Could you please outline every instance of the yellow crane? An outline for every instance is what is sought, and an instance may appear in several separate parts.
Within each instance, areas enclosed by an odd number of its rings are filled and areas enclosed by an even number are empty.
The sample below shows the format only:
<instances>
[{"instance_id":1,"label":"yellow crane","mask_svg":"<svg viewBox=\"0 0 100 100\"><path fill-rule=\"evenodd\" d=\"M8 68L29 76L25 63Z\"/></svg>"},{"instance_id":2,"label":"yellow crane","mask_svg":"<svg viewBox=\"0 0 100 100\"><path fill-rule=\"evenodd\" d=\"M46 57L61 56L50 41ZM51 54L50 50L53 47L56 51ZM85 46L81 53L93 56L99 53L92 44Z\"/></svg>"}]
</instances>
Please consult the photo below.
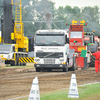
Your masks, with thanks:
<instances>
[{"instance_id":1,"label":"yellow crane","mask_svg":"<svg viewBox=\"0 0 100 100\"><path fill-rule=\"evenodd\" d=\"M29 41L28 37L25 37L24 34L24 24L22 22L22 4L21 0L4 0L3 2L4 6L2 22L2 30L0 34L0 58L3 60L5 60L5 64L11 64L11 66L16 65L16 66L19 65L26 65L27 62L34 62L34 57L28 57L29 49L28 51L29 45ZM12 18L12 8L11 4L15 6L15 21ZM14 22L12 22L13 20ZM13 30L14 28L14 32Z\"/></svg>"},{"instance_id":2,"label":"yellow crane","mask_svg":"<svg viewBox=\"0 0 100 100\"><path fill-rule=\"evenodd\" d=\"M18 43L18 51L24 51L28 52L28 38L24 36L24 24L22 22L22 4L21 0L11 0L11 4L14 5L15 5L15 22L14 29L14 33L11 33L11 40L17 41L16 42L17 45Z\"/></svg>"}]
</instances>

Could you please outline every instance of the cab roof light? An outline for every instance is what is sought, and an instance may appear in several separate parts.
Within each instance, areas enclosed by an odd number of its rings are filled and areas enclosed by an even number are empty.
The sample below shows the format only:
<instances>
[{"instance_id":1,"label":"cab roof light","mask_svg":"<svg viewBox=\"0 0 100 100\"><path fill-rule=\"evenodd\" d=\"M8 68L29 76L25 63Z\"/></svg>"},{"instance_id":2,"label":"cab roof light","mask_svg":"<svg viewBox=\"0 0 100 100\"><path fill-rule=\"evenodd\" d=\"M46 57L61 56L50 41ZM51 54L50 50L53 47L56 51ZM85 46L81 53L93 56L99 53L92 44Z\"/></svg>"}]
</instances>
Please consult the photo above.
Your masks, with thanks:
<instances>
[{"instance_id":1,"label":"cab roof light","mask_svg":"<svg viewBox=\"0 0 100 100\"><path fill-rule=\"evenodd\" d=\"M93 35L95 33L88 33L90 32L86 33L85 31L84 35Z\"/></svg>"},{"instance_id":2,"label":"cab roof light","mask_svg":"<svg viewBox=\"0 0 100 100\"><path fill-rule=\"evenodd\" d=\"M77 43L77 41L74 41L74 43Z\"/></svg>"},{"instance_id":3,"label":"cab roof light","mask_svg":"<svg viewBox=\"0 0 100 100\"><path fill-rule=\"evenodd\" d=\"M69 27L70 23L66 23L66 27L68 25Z\"/></svg>"},{"instance_id":4,"label":"cab roof light","mask_svg":"<svg viewBox=\"0 0 100 100\"><path fill-rule=\"evenodd\" d=\"M84 24L87 26L87 23Z\"/></svg>"},{"instance_id":5,"label":"cab roof light","mask_svg":"<svg viewBox=\"0 0 100 100\"><path fill-rule=\"evenodd\" d=\"M91 44L92 47L94 44Z\"/></svg>"},{"instance_id":6,"label":"cab roof light","mask_svg":"<svg viewBox=\"0 0 100 100\"><path fill-rule=\"evenodd\" d=\"M93 33L95 33L95 30L93 30Z\"/></svg>"},{"instance_id":7,"label":"cab roof light","mask_svg":"<svg viewBox=\"0 0 100 100\"><path fill-rule=\"evenodd\" d=\"M84 23L84 26L87 26L87 23Z\"/></svg>"},{"instance_id":8,"label":"cab roof light","mask_svg":"<svg viewBox=\"0 0 100 100\"><path fill-rule=\"evenodd\" d=\"M84 34L87 35L86 31Z\"/></svg>"}]
</instances>

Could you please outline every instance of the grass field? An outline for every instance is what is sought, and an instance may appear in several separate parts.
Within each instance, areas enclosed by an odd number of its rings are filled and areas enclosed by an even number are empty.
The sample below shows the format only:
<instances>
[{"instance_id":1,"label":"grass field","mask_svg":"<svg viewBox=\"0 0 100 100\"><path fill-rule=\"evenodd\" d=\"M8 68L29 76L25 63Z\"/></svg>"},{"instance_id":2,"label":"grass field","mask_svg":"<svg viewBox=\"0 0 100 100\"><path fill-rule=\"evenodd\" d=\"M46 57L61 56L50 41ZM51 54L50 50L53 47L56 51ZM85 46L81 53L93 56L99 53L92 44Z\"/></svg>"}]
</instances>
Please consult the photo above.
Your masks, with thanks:
<instances>
[{"instance_id":1,"label":"grass field","mask_svg":"<svg viewBox=\"0 0 100 100\"><path fill-rule=\"evenodd\" d=\"M0 69L5 68L22 68L26 67L26 68L30 67L34 67L34 63L26 63L26 66L10 66L10 64L6 64L6 66L4 67L0 67Z\"/></svg>"},{"instance_id":2,"label":"grass field","mask_svg":"<svg viewBox=\"0 0 100 100\"><path fill-rule=\"evenodd\" d=\"M93 84L89 85L81 86L78 87L79 97L79 99L78 100L100 100L100 83L96 83L98 84ZM69 89L63 89L65 90L60 90L52 92L46 93L40 95L41 99L42 100L76 100L78 99L72 98L68 98L68 93ZM24 98L22 99L17 99L20 100L28 100L28 98Z\"/></svg>"}]
</instances>

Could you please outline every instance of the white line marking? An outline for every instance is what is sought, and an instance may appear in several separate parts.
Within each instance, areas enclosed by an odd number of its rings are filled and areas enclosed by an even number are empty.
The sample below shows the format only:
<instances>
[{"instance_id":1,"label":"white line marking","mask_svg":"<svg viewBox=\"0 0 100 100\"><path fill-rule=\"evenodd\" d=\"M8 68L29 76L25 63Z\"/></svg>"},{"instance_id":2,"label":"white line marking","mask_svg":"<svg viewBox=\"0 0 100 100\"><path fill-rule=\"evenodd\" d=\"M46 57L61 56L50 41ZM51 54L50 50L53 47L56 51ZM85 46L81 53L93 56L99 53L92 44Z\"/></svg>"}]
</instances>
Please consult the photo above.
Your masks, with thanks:
<instances>
[{"instance_id":1,"label":"white line marking","mask_svg":"<svg viewBox=\"0 0 100 100\"><path fill-rule=\"evenodd\" d=\"M22 96L14 98L8 99L5 100L13 100L22 98L27 97L30 95L25 95L27 96ZM81 85L77 85L79 86L82 86L94 84L100 83L100 82L95 82L93 83L89 83ZM70 89L68 88L63 88L66 89ZM56 91L57 91L57 90L56 89Z\"/></svg>"},{"instance_id":2,"label":"white line marking","mask_svg":"<svg viewBox=\"0 0 100 100\"><path fill-rule=\"evenodd\" d=\"M27 96L22 96L14 98L8 99L5 100L13 100L22 98L27 97L30 95L25 95Z\"/></svg>"}]
</instances>

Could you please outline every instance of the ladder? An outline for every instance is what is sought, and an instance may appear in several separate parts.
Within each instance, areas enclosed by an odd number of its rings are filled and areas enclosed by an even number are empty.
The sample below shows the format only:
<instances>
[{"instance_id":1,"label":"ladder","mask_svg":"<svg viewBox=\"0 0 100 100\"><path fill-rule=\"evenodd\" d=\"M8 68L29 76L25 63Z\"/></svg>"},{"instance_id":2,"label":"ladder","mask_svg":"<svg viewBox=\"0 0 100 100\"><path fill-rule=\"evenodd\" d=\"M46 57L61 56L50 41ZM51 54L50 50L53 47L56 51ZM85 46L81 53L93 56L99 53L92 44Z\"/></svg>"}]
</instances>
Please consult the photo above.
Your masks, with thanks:
<instances>
[{"instance_id":1,"label":"ladder","mask_svg":"<svg viewBox=\"0 0 100 100\"><path fill-rule=\"evenodd\" d=\"M18 46L18 50L23 51L28 51L28 38L26 37L24 37L24 24L22 22L22 6L21 2L22 4L21 0L11 0L11 4L14 5L15 5L15 21L14 30L14 34L13 32L11 36L14 38L12 38L16 43Z\"/></svg>"},{"instance_id":2,"label":"ladder","mask_svg":"<svg viewBox=\"0 0 100 100\"><path fill-rule=\"evenodd\" d=\"M21 0L16 0L15 15L15 23L22 23L22 9Z\"/></svg>"},{"instance_id":3,"label":"ladder","mask_svg":"<svg viewBox=\"0 0 100 100\"><path fill-rule=\"evenodd\" d=\"M21 0L11 0L11 2L14 6L15 4L15 23L22 23L22 4Z\"/></svg>"},{"instance_id":4,"label":"ladder","mask_svg":"<svg viewBox=\"0 0 100 100\"><path fill-rule=\"evenodd\" d=\"M14 33L12 33L12 39L15 40L15 41L18 46L18 50L22 52L24 51L27 52L28 50L28 38L24 36L24 24L22 22L22 6L21 2L22 4L21 0L11 0L11 4L14 5L15 5L15 22L14 29Z\"/></svg>"},{"instance_id":5,"label":"ladder","mask_svg":"<svg viewBox=\"0 0 100 100\"><path fill-rule=\"evenodd\" d=\"M15 27L14 28L15 38L18 39L22 38L22 37L24 34L24 30L22 20L22 4L21 0L11 0L11 2L14 6L15 4Z\"/></svg>"}]
</instances>

